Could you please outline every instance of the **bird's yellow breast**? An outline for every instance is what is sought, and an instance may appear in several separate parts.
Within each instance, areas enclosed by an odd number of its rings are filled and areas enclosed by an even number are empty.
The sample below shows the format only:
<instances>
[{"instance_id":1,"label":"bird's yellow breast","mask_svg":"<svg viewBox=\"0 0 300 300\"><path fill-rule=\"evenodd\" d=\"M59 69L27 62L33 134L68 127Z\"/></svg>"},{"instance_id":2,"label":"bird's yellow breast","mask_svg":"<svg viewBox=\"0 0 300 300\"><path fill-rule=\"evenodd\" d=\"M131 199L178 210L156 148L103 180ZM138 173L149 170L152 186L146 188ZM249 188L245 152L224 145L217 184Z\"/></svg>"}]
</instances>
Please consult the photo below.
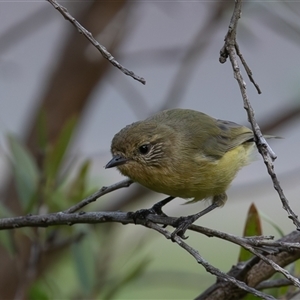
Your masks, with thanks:
<instances>
[{"instance_id":1,"label":"bird's yellow breast","mask_svg":"<svg viewBox=\"0 0 300 300\"><path fill-rule=\"evenodd\" d=\"M244 143L227 152L218 160L212 160L200 154L195 155L188 160L178 158L174 161L160 167L153 166L145 166L134 164L128 164L120 169L123 174L130 177L135 181L157 192L177 197L193 199L193 201L197 201L224 193L239 170L250 162L254 143Z\"/></svg>"}]
</instances>

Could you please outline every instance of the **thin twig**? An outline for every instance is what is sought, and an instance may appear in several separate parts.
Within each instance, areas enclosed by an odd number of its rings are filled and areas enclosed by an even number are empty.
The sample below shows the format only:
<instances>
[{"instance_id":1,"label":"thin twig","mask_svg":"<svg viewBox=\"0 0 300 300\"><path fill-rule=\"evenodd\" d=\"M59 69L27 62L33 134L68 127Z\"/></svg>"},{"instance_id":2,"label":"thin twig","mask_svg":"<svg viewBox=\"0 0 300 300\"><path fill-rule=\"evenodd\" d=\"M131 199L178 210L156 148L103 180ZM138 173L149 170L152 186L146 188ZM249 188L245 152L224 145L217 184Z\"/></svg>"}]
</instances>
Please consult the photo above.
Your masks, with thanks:
<instances>
[{"instance_id":1,"label":"thin twig","mask_svg":"<svg viewBox=\"0 0 300 300\"><path fill-rule=\"evenodd\" d=\"M269 174L273 182L273 185L279 196L281 200L283 207L287 212L289 217L293 222L297 229L300 230L300 223L297 215L293 211L289 205L287 198L286 198L278 180L277 176L274 171L274 167L273 162L276 158L275 154L264 138L258 125L255 119L254 112L249 100L246 90L246 85L241 74L239 66L237 61L236 52L238 52L240 57L242 56L236 42L236 32L237 24L241 14L241 10L242 0L236 0L233 14L230 23L228 31L225 38L225 43L220 52L220 62L225 62L227 57L229 56L232 66L234 72L234 76L237 81L239 85L243 100L245 110L247 111L248 119L252 127L254 134L256 144L260 154L262 155L265 164L267 168Z\"/></svg>"},{"instance_id":2,"label":"thin twig","mask_svg":"<svg viewBox=\"0 0 300 300\"><path fill-rule=\"evenodd\" d=\"M65 7L62 6L54 0L47 0L51 5L63 15L65 19L71 22L77 29L79 33L84 35L99 51L105 59L106 59L114 66L121 70L124 74L129 76L145 85L146 83L145 79L136 75L135 73L129 70L124 67L117 61L115 59L107 50L107 49L98 42L89 31L84 28L68 11Z\"/></svg>"},{"instance_id":3,"label":"thin twig","mask_svg":"<svg viewBox=\"0 0 300 300\"><path fill-rule=\"evenodd\" d=\"M93 194L84 199L78 203L71 207L65 211L63 212L70 214L75 212L81 209L85 206L95 201L100 197L111 192L119 189L125 187L129 187L133 182L133 181L129 179L124 179L126 180L121 181L109 186L108 187L104 186L99 190Z\"/></svg>"},{"instance_id":4,"label":"thin twig","mask_svg":"<svg viewBox=\"0 0 300 300\"><path fill-rule=\"evenodd\" d=\"M235 46L236 52L240 59L243 65L250 80L252 82L256 89L259 95L260 94L262 93L259 86L254 80L252 72L245 60L241 52L240 52L238 43L236 41Z\"/></svg>"},{"instance_id":5,"label":"thin twig","mask_svg":"<svg viewBox=\"0 0 300 300\"><path fill-rule=\"evenodd\" d=\"M192 224L189 228L190 230L204 234L209 237L216 237L238 245L242 246L243 242L255 248L260 248L265 247L263 250L268 253L270 249L277 249L273 250L273 254L280 250L286 251L288 252L294 250L300 249L300 243L288 243L286 242L270 241L275 237L271 236L245 237L241 237L231 234L208 228ZM166 224L166 222L159 222L162 224ZM148 217L152 220L152 216Z\"/></svg>"},{"instance_id":6,"label":"thin twig","mask_svg":"<svg viewBox=\"0 0 300 300\"><path fill-rule=\"evenodd\" d=\"M263 255L259 252L254 249L253 247L246 243L242 243L241 246L252 253L258 257L263 261L268 264L272 266L274 270L281 273L282 274L296 286L300 288L300 283L299 279L291 275L288 271L281 267L273 261L267 257Z\"/></svg>"},{"instance_id":7,"label":"thin twig","mask_svg":"<svg viewBox=\"0 0 300 300\"><path fill-rule=\"evenodd\" d=\"M278 287L291 286L292 284L290 280L283 278L279 278L281 279L277 279L264 281L257 285L256 288L260 290L272 288Z\"/></svg>"}]
</instances>

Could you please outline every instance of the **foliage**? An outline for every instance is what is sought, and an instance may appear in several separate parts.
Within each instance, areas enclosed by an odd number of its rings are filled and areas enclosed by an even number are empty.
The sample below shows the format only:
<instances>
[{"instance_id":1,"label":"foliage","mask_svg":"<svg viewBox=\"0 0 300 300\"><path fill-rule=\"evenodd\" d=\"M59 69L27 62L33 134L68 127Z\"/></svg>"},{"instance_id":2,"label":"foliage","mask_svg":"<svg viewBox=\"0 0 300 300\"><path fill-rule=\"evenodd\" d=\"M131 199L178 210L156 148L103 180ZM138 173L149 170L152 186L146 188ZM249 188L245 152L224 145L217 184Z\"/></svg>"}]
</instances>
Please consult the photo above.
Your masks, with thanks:
<instances>
[{"instance_id":1,"label":"foliage","mask_svg":"<svg viewBox=\"0 0 300 300\"><path fill-rule=\"evenodd\" d=\"M102 231L94 226L82 224L73 227L49 228L36 230L30 229L20 230L21 234L30 240L37 251L35 266L30 268L38 268L38 263L46 257L46 268L41 277L37 273L31 281L28 293L28 299L49 299L63 296L67 298L85 299L96 296L101 298L110 299L124 287L137 278L148 265L149 260L143 256L139 261L134 260L128 267L128 271L122 275L112 271L111 263L115 259L110 255L114 242L104 243L108 235L113 235L113 230L111 226ZM66 165L68 148L70 144L76 123L76 118L68 120L56 141L51 145L46 142L46 131L43 117L40 117L40 124L39 138L42 156L42 160L39 165L26 147L14 135L8 135L9 156L21 208L24 214L63 211L93 192L95 188L90 188L90 161L84 161L75 166L75 159ZM13 238L10 231L0 233L0 242L3 248L13 257L17 254L15 250ZM1 217L14 216L8 207L1 204ZM70 280L57 283L55 273L66 273ZM25 282L27 275L23 273Z\"/></svg>"}]
</instances>

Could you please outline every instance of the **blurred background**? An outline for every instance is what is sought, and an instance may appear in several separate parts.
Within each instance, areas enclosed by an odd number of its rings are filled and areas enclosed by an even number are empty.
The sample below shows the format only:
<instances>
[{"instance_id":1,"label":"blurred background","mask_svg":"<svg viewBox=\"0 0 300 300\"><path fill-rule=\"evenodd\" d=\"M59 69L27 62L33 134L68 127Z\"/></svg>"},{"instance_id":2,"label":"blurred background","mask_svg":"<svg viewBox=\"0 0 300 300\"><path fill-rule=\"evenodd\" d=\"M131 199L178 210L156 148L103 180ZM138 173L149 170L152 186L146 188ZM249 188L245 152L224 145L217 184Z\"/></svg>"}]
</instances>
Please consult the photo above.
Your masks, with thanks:
<instances>
[{"instance_id":1,"label":"blurred background","mask_svg":"<svg viewBox=\"0 0 300 300\"><path fill-rule=\"evenodd\" d=\"M248 125L242 99L229 62L223 65L219 63L219 51L223 45L234 4L230 1L205 2L195 1L65 1L61 3L124 66L147 80L145 86L115 68L57 11L46 1L23 1L0 2L0 151L1 217L60 211L68 208L104 185L110 185L124 178L115 170L102 168L111 159L110 142L115 133L126 125L149 116L162 109L179 107L199 110L217 118ZM69 228L25 229L0 233L0 298L5 299L189 299L195 297L216 280L208 274L185 252L156 233L139 226L115 224L75 225ZM262 91L259 96L243 71L250 99L263 132L280 136L285 139L269 141L277 156L275 170L293 211L299 214L300 172L299 152L300 148L300 59L300 6L298 2L246 1L243 6L243 14L238 26L238 40L241 51ZM295 229L292 222L288 219L260 156L257 160L239 173L228 192L229 199L225 206L200 219L197 224L238 235L242 235L248 208L253 202L262 215L263 234L280 236L279 227L285 234ZM111 210L131 211L152 206L157 201L165 197L134 184L130 188L120 190L105 196L85 209L90 211ZM237 262L239 248L224 241L189 232L188 243L195 247L205 259L224 272ZM176 199L164 209L168 215L179 216L194 213L206 207L208 202L185 205L183 199Z\"/></svg>"}]
</instances>

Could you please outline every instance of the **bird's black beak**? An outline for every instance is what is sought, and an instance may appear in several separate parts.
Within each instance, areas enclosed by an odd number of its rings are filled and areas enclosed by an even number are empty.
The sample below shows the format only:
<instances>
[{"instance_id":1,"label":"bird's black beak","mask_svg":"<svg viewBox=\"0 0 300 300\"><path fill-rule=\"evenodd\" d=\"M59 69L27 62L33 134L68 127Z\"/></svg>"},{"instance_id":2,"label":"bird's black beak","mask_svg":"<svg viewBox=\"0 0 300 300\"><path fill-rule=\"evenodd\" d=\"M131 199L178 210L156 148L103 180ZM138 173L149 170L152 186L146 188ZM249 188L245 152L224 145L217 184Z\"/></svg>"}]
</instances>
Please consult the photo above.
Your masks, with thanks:
<instances>
[{"instance_id":1,"label":"bird's black beak","mask_svg":"<svg viewBox=\"0 0 300 300\"><path fill-rule=\"evenodd\" d=\"M128 160L129 159L122 157L124 156L118 155L116 155L106 164L105 169L110 168L125 164Z\"/></svg>"}]
</instances>

